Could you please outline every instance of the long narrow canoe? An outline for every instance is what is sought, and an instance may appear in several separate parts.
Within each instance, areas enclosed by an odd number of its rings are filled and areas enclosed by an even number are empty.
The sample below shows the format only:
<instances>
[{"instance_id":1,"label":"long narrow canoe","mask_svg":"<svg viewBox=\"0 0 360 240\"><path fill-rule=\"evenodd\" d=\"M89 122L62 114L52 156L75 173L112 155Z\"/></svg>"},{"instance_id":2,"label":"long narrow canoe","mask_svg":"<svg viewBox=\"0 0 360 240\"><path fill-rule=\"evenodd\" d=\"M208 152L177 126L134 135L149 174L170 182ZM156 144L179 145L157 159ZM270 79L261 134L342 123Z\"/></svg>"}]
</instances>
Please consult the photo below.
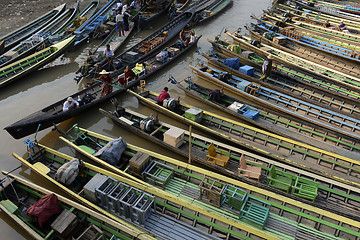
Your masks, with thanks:
<instances>
[{"instance_id":1,"label":"long narrow canoe","mask_svg":"<svg viewBox=\"0 0 360 240\"><path fill-rule=\"evenodd\" d=\"M278 112L325 128L336 132L340 135L343 135L355 139L360 137L360 127L357 126L360 120L351 117L319 106L302 99L298 99L292 96L265 87L260 84L255 86L259 89L253 90L256 92L252 93L246 88L252 86L250 82L237 77L233 76L226 80L221 79L221 71L214 68L211 68L204 65L200 69L190 66L190 67L201 79L222 87L239 96L253 102L258 106L264 105L273 110ZM212 71L212 74L207 72L208 69Z\"/></svg>"},{"instance_id":2,"label":"long narrow canoe","mask_svg":"<svg viewBox=\"0 0 360 240\"><path fill-rule=\"evenodd\" d=\"M139 217L133 217L127 216L127 218L136 219L132 222L133 228L137 228L151 235L156 239L183 239L187 240L196 239L219 239L224 236L231 238L250 239L246 234L252 234L260 239L280 239L270 231L264 231L246 223L240 220L238 214L234 213L230 213L190 197L192 196L176 194L168 189L160 189L145 182L139 183L137 182L88 163L84 162L84 167L78 176L78 183L69 186L65 186L59 182L54 180L54 172L46 170L50 168L56 171L60 166L74 158L46 147L43 145L34 157L25 160L16 154L12 154L23 164L85 205L96 210L115 221L121 221L125 211L136 214L137 212ZM115 184L119 186L113 195L118 204L121 201L128 206L126 210L108 205L111 200L101 192L97 196L92 203L81 190L94 177L90 189L103 189L95 179L100 179L100 183L104 183L103 178L110 177L106 182L110 185ZM138 151L150 155L154 161L161 161L169 158L132 145L131 149L128 148L122 156L123 159L129 159L134 156ZM185 178L184 174L186 167L182 166L175 171L175 179L180 180ZM352 225L352 220L340 216L336 216ZM135 211L134 201L139 201L138 209L141 211ZM137 197L133 199L137 195L146 198L142 201ZM136 218L143 224L137 224ZM191 189L195 184L188 184ZM190 165L189 174L193 171ZM288 220L287 218L283 217L283 221ZM354 231L347 231L351 234ZM125 192L120 190L125 188ZM142 209L140 204L144 204ZM321 235L321 232L315 232ZM339 226L342 231L344 229ZM155 204L151 201L154 200Z\"/></svg>"},{"instance_id":3,"label":"long narrow canoe","mask_svg":"<svg viewBox=\"0 0 360 240\"><path fill-rule=\"evenodd\" d=\"M107 14L111 12L114 7L115 9L116 5L116 1L114 0L109 0L102 8L95 13L84 23L77 29L74 33L76 37L75 46L78 46L83 43L92 35L96 28L100 26L100 24L105 22L106 20L107 22Z\"/></svg>"},{"instance_id":4,"label":"long narrow canoe","mask_svg":"<svg viewBox=\"0 0 360 240\"><path fill-rule=\"evenodd\" d=\"M180 102L173 110L162 107L155 102L157 94L147 91L140 95L132 91L127 90L133 95L142 103L181 122L191 125L207 133L226 141L230 144L243 147L250 150L284 163L290 163L301 168L307 166L307 170L317 173L324 176L337 176L332 178L342 182L360 182L360 163L356 160L357 155L352 158L346 157L339 154L335 154L300 142L273 134L226 118L210 112L203 110L203 116L200 123L195 122L185 117L185 112L194 107Z\"/></svg>"},{"instance_id":5,"label":"long narrow canoe","mask_svg":"<svg viewBox=\"0 0 360 240\"><path fill-rule=\"evenodd\" d=\"M91 235L97 233L105 237L101 239L114 239L113 236L119 239L155 239L141 230L135 228L125 221L115 221L84 206L60 195L56 194L61 213L52 218L53 222L48 222L41 229L37 222L31 221L25 213L26 210L42 197L54 193L48 190L15 175L9 174L11 181L8 185L4 187L0 193L1 197L0 205L0 209L6 214L35 239L59 239L59 235L51 226L58 230L63 230L59 224L65 218L74 219L72 223L77 227L68 228L69 232L67 234L76 239L81 236ZM7 173L3 171L4 175Z\"/></svg>"},{"instance_id":6,"label":"long narrow canoe","mask_svg":"<svg viewBox=\"0 0 360 240\"><path fill-rule=\"evenodd\" d=\"M3 51L5 52L7 51L13 47L26 38L27 38L40 28L46 24L47 24L51 22L59 15L65 10L66 4L63 4L45 14L41 16L35 20L24 26L0 38L0 42L4 40L4 47Z\"/></svg>"},{"instance_id":7,"label":"long narrow canoe","mask_svg":"<svg viewBox=\"0 0 360 240\"><path fill-rule=\"evenodd\" d=\"M45 129L52 126L54 123L58 123L75 116L89 109L94 106L111 98L127 89L137 85L141 80L152 75L183 55L183 53L193 48L197 43L201 36L199 36L193 44L191 44L174 54L169 54L167 58L164 59L164 62L160 62L156 61L156 56L149 57L137 63L144 65L142 71L136 70L137 76L124 87L119 86L118 83L117 76L113 76L113 85L114 91L110 94L100 98L101 94L102 83L98 82L94 82L84 89L71 95L74 99L79 99L87 98L87 95L91 97L90 101L80 101L81 107L68 111L62 111L63 105L67 98L62 99L59 101L48 106L4 128L16 139L18 139L33 133L37 131L39 126L39 130ZM135 65L130 65L133 69L137 67ZM169 47L175 47L173 44Z\"/></svg>"},{"instance_id":8,"label":"long narrow canoe","mask_svg":"<svg viewBox=\"0 0 360 240\"><path fill-rule=\"evenodd\" d=\"M251 44L251 38L235 33L233 34L226 30L226 34L232 38L235 43L240 44L242 49L252 51L258 55L265 56L271 54L275 61L284 65L290 66L294 68L299 68L321 78L321 80L325 79L325 81L319 81L318 77L315 81L311 81L312 85L321 84L321 87L330 90L336 94L343 94L349 97L353 96L355 98L348 89L352 89L356 90L359 89L360 83L359 78L350 75L346 73L341 72L334 69L331 66L327 67L313 62L286 52L279 49L271 46L264 43L261 43L259 47L256 47ZM304 82L308 79L302 78L301 81ZM299 75L297 73L293 75ZM343 87L347 87L344 90ZM295 80L298 78L294 78Z\"/></svg>"},{"instance_id":9,"label":"long narrow canoe","mask_svg":"<svg viewBox=\"0 0 360 240\"><path fill-rule=\"evenodd\" d=\"M10 64L22 59L32 54L60 41L54 41L50 40L50 37L56 34L58 34L62 27L73 20L77 13L79 5L77 4L75 7L67 9L50 23L46 25L31 36L18 44L0 57L1 59L0 68L5 67Z\"/></svg>"},{"instance_id":10,"label":"long narrow canoe","mask_svg":"<svg viewBox=\"0 0 360 240\"><path fill-rule=\"evenodd\" d=\"M195 162L231 178L239 180L263 189L265 189L297 200L304 201L308 204L312 204L316 206L354 219L358 218L359 210L357 207L360 201L358 195L360 191L359 188L330 179L298 168L265 158L260 156L213 140L202 136L198 134L191 133L191 161ZM189 145L190 139L189 132L164 122L158 122L150 132L141 130L139 122L149 117L128 109L121 108L112 113L99 109L101 113L109 118L116 124L143 138L166 148L189 159ZM299 175L318 182L320 191L319 196L314 203L303 198L298 197L268 185L264 178L261 182L239 175L238 170L239 162L241 158L258 163L262 169L263 177L269 177L269 171L273 164L278 169L293 175L295 179ZM216 148L231 153L229 161L225 167L206 161L206 156L208 153L208 147L212 142ZM184 139L182 144L177 147L166 142L165 139L166 132L171 129L176 129L184 133ZM352 185L359 185L352 182ZM338 199L342 199L341 203Z\"/></svg>"},{"instance_id":11,"label":"long narrow canoe","mask_svg":"<svg viewBox=\"0 0 360 240\"><path fill-rule=\"evenodd\" d=\"M147 5L143 7L135 17L136 21L138 21L138 26L141 27L145 27L152 22L165 14L169 9L172 4L175 0L161 0L163 1L158 4L157 4L155 8L151 5L149 5L148 1L144 4Z\"/></svg>"},{"instance_id":12,"label":"long narrow canoe","mask_svg":"<svg viewBox=\"0 0 360 240\"><path fill-rule=\"evenodd\" d=\"M75 37L70 37L62 41L33 54L25 58L1 68L0 69L0 87L3 87L21 78L45 65L49 63L55 59L63 53L74 41Z\"/></svg>"},{"instance_id":13,"label":"long narrow canoe","mask_svg":"<svg viewBox=\"0 0 360 240\"><path fill-rule=\"evenodd\" d=\"M216 222L220 223L219 215L224 217L229 220L236 221L233 226L237 223L249 222L243 230L248 232L253 230L251 227L255 225L263 234L268 234L268 238L290 238L300 234L299 230L304 230L303 236L323 238L331 239L333 236L340 237L351 237L360 236L360 233L356 231L360 226L360 222L302 203L263 189L256 187L250 185L216 173L193 166L135 146L128 145L128 148L147 154L153 158L142 173L142 178L148 183L163 189L171 195L179 197L196 204L201 204L214 219L219 218ZM234 201L242 202L243 206L247 206L247 201L240 198L245 193L250 194L247 198L251 201L253 200L262 206L268 208L268 211L260 207L257 217L252 215L254 223L242 215L248 209L241 208L241 204L234 204ZM104 144L112 139L111 138L92 132L82 129L83 134L82 137L89 137L95 142ZM226 206L227 201L223 199L229 194L233 196L230 202L230 206ZM137 168L130 166L129 170L133 174L138 174ZM313 227L315 223L324 226L317 231ZM322 217L313 217L310 212L316 213L322 215ZM353 227L350 229L342 226L345 222ZM93 155L86 152L82 151L84 155L89 157ZM289 232L289 225L296 228ZM212 206L210 211L209 206L205 203L210 203ZM207 187L209 186L212 191L207 192ZM228 188L232 188L230 192L225 191ZM78 150L82 150L75 146L71 146ZM338 235L335 232L337 231L343 232ZM339 221L333 225L333 220ZM325 230L325 225L330 228ZM301 218L295 217L301 214ZM178 202L179 206L184 203ZM287 215L291 212L292 216ZM305 228L301 227L303 223ZM230 208L230 212L226 210ZM248 214L252 214L251 210ZM235 217L231 215L235 213ZM252 234L259 236L255 233Z\"/></svg>"},{"instance_id":14,"label":"long narrow canoe","mask_svg":"<svg viewBox=\"0 0 360 240\"><path fill-rule=\"evenodd\" d=\"M322 65L326 67L330 67L336 70L359 78L360 74L360 70L358 69L357 64L346 62L341 59L335 57L331 54L313 49L308 48L287 40L284 44L280 45L275 43L271 40L264 38L260 32L248 29L254 39L259 40L264 43L284 51L303 58L307 60L312 61L318 64Z\"/></svg>"},{"instance_id":15,"label":"long narrow canoe","mask_svg":"<svg viewBox=\"0 0 360 240\"><path fill-rule=\"evenodd\" d=\"M200 12L196 14L192 23L195 24L201 24L206 22L210 20L226 9L227 7L231 6L232 2L232 0L219 0L212 3L212 4L208 6Z\"/></svg>"},{"instance_id":16,"label":"long narrow canoe","mask_svg":"<svg viewBox=\"0 0 360 240\"><path fill-rule=\"evenodd\" d=\"M315 124L311 124L304 121L286 116L273 111L265 106L253 106L248 102L224 94L218 101L210 100L209 95L211 90L213 90L187 80L188 86L186 87L176 81L176 86L183 90L188 95L195 99L236 117L258 127L262 128L266 131L307 143L311 142L312 145L330 152L338 152L342 151L342 156L346 152L344 148L351 151L360 152L360 143L355 139L347 138L335 132L327 130ZM257 116L255 120L249 118ZM238 105L238 108L231 108ZM339 149L340 146L343 149Z\"/></svg>"},{"instance_id":17,"label":"long narrow canoe","mask_svg":"<svg viewBox=\"0 0 360 240\"><path fill-rule=\"evenodd\" d=\"M334 57L341 59L345 62L354 63L359 63L360 59L359 59L354 51L344 47L339 47L335 45L309 37L306 37L291 30L287 30L275 32L269 29L273 26L262 21L256 24L252 23L255 29L263 34L264 33L275 34L276 37L283 37L294 45L301 45L305 47L329 54Z\"/></svg>"},{"instance_id":18,"label":"long narrow canoe","mask_svg":"<svg viewBox=\"0 0 360 240\"><path fill-rule=\"evenodd\" d=\"M260 55L252 53L247 56L241 55L227 48L230 44L222 42L211 42L214 50L209 55L203 54L208 60L209 64L222 71L225 71L245 80L257 83L268 88L276 91L299 99L339 113L353 118L360 119L360 93L357 81L349 81L350 84L335 80L329 81L325 78L321 79L317 75L308 73L295 68L295 63L286 63L286 61L274 55L273 71L268 78L263 81L259 81L260 76L262 75L261 66L266 56L266 48L257 51ZM241 64L253 67L254 73L250 76L224 64L226 58L238 58ZM271 55L275 52L269 52Z\"/></svg>"}]
</instances>

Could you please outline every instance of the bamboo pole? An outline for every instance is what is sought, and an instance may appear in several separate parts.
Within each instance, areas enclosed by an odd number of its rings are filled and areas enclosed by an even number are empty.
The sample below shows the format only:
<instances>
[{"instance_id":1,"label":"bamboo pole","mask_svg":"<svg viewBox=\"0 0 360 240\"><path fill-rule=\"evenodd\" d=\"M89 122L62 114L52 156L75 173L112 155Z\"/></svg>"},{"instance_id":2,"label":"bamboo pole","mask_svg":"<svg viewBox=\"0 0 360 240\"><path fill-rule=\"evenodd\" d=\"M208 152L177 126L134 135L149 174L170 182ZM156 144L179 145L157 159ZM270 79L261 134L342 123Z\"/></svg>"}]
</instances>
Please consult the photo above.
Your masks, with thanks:
<instances>
[{"instance_id":1,"label":"bamboo pole","mask_svg":"<svg viewBox=\"0 0 360 240\"><path fill-rule=\"evenodd\" d=\"M191 137L192 129L192 125L189 125L189 154L188 163L191 164Z\"/></svg>"}]
</instances>

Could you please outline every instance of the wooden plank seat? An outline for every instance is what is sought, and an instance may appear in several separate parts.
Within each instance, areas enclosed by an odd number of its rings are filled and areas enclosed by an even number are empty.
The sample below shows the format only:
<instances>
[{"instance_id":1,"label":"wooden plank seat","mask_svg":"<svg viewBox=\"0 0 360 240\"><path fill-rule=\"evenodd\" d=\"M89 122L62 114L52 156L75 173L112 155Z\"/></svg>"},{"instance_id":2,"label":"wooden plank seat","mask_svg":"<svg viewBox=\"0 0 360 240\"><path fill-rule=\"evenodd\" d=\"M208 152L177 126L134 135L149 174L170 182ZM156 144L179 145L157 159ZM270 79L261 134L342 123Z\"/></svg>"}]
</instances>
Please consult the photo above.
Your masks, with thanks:
<instances>
[{"instance_id":1,"label":"wooden plank seat","mask_svg":"<svg viewBox=\"0 0 360 240\"><path fill-rule=\"evenodd\" d=\"M104 235L103 231L96 226L97 225L92 224L75 240L99 240L104 239ZM74 239L73 237L72 239Z\"/></svg>"},{"instance_id":2,"label":"wooden plank seat","mask_svg":"<svg viewBox=\"0 0 360 240\"><path fill-rule=\"evenodd\" d=\"M76 227L78 223L76 215L70 211L66 209L64 209L61 213L54 221L51 225L52 229L53 229L62 236L68 236L71 232Z\"/></svg>"},{"instance_id":3,"label":"wooden plank seat","mask_svg":"<svg viewBox=\"0 0 360 240\"><path fill-rule=\"evenodd\" d=\"M222 194L222 199L221 203L222 207L227 207L225 208L240 210L245 199L247 195L247 192L241 189L231 185L226 185L226 186Z\"/></svg>"},{"instance_id":4,"label":"wooden plank seat","mask_svg":"<svg viewBox=\"0 0 360 240\"><path fill-rule=\"evenodd\" d=\"M318 192L319 183L302 177L297 177L295 181L295 183L292 187L292 191L291 194L302 197L306 199L308 199L314 202L318 194L317 192Z\"/></svg>"},{"instance_id":5,"label":"wooden plank seat","mask_svg":"<svg viewBox=\"0 0 360 240\"><path fill-rule=\"evenodd\" d=\"M230 152L227 152L222 150L215 147L213 143L211 143L208 148L208 155L206 155L206 161L223 167L226 167L230 158Z\"/></svg>"},{"instance_id":6,"label":"wooden plank seat","mask_svg":"<svg viewBox=\"0 0 360 240\"><path fill-rule=\"evenodd\" d=\"M259 181L261 174L261 172L262 168L257 166L253 166L253 164L257 164L260 165L262 164L251 161L246 161L244 157L244 155L242 155L240 159L240 166L238 169L238 173L239 175L254 179L255 179ZM249 164L251 165L247 165L247 162L251 163Z\"/></svg>"},{"instance_id":7,"label":"wooden plank seat","mask_svg":"<svg viewBox=\"0 0 360 240\"><path fill-rule=\"evenodd\" d=\"M269 204L257 198L247 195L243 204L240 210L240 217L239 217L241 220L251 224L252 225L259 227L264 228L265 224L270 212L271 204Z\"/></svg>"},{"instance_id":8,"label":"wooden plank seat","mask_svg":"<svg viewBox=\"0 0 360 240\"><path fill-rule=\"evenodd\" d=\"M273 187L277 188L284 191L289 192L289 190L292 185L293 180L297 179L295 178L297 177L293 175L279 170L276 170L274 165L272 165L269 171L269 175L267 178L267 185Z\"/></svg>"}]
</instances>

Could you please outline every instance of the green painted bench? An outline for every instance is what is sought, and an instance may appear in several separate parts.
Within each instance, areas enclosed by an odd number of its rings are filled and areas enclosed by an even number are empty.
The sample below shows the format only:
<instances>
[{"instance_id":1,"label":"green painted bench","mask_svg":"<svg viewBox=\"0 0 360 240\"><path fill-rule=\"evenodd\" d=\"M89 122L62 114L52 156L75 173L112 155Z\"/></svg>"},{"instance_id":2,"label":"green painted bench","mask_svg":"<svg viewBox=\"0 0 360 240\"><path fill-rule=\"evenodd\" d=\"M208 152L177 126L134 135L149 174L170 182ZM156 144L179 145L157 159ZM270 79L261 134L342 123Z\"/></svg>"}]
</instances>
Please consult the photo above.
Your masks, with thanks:
<instances>
[{"instance_id":1,"label":"green painted bench","mask_svg":"<svg viewBox=\"0 0 360 240\"><path fill-rule=\"evenodd\" d=\"M272 165L269 171L269 175L267 178L267 185L284 191L289 192L289 190L292 185L293 180L297 179L295 178L297 177L293 175L279 170L276 170L274 165Z\"/></svg>"},{"instance_id":2,"label":"green painted bench","mask_svg":"<svg viewBox=\"0 0 360 240\"><path fill-rule=\"evenodd\" d=\"M319 183L302 177L297 177L297 178L293 187L292 185L292 190L291 194L308 199L314 202L318 194L317 191L318 191Z\"/></svg>"},{"instance_id":3,"label":"green painted bench","mask_svg":"<svg viewBox=\"0 0 360 240\"><path fill-rule=\"evenodd\" d=\"M240 210L245 199L247 195L247 192L234 186L230 185L226 185L226 186L223 192L222 193L222 198L221 205L231 210L233 209Z\"/></svg>"},{"instance_id":4,"label":"green painted bench","mask_svg":"<svg viewBox=\"0 0 360 240\"><path fill-rule=\"evenodd\" d=\"M171 167L156 161L153 161L143 172L142 174L146 181L153 185L156 185L162 187L160 188L165 188L165 186L173 176L174 169Z\"/></svg>"},{"instance_id":5,"label":"green painted bench","mask_svg":"<svg viewBox=\"0 0 360 240\"><path fill-rule=\"evenodd\" d=\"M266 202L254 197L247 195L243 204L240 210L240 220L247 222L252 225L259 227L264 228L267 219L270 211L271 205Z\"/></svg>"}]
</instances>

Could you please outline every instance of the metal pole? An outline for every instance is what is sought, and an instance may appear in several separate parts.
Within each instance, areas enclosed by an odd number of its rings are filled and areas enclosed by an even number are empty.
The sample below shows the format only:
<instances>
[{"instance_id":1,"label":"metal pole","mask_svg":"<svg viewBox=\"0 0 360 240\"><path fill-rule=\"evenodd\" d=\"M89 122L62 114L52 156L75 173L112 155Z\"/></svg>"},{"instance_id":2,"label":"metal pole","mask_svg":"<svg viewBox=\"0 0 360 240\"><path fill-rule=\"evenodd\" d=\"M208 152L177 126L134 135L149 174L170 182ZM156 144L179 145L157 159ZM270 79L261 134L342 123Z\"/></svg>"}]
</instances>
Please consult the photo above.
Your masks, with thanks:
<instances>
[{"instance_id":1,"label":"metal pole","mask_svg":"<svg viewBox=\"0 0 360 240\"><path fill-rule=\"evenodd\" d=\"M191 164L191 139L192 125L190 125L189 128L189 156L188 163Z\"/></svg>"}]
</instances>

